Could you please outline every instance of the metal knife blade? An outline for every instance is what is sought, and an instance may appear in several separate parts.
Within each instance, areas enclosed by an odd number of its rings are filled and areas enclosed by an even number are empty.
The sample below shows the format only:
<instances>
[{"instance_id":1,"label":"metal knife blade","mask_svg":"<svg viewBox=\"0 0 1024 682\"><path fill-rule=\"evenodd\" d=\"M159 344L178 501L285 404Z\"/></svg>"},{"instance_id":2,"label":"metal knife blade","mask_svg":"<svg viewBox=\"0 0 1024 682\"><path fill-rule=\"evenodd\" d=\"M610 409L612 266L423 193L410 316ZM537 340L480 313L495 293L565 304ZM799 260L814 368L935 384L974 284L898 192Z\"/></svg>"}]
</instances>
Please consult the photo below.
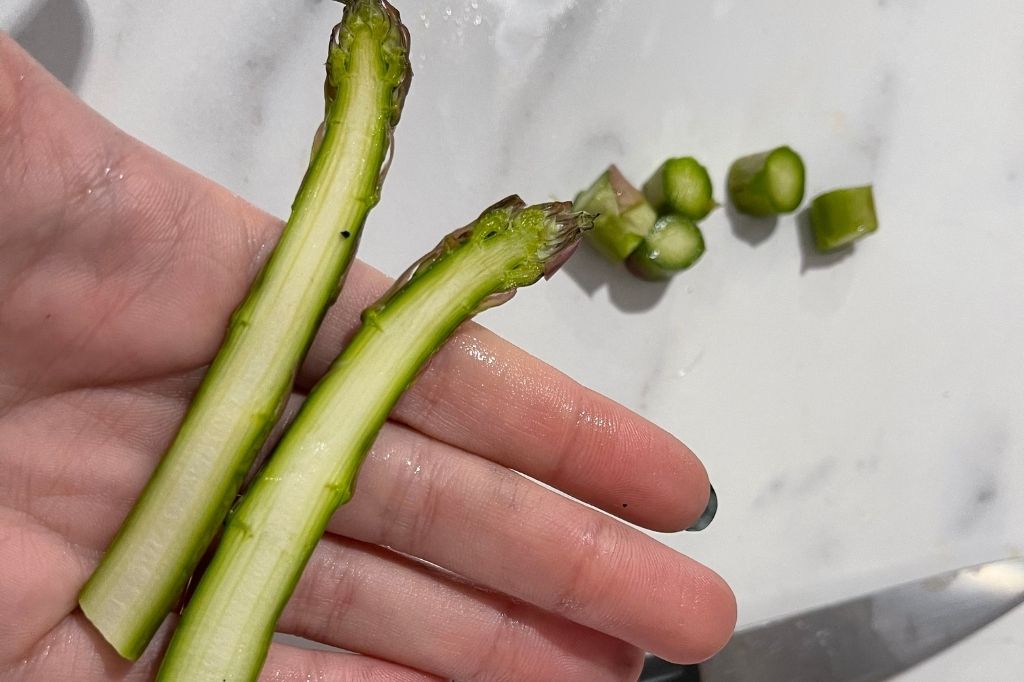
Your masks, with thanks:
<instances>
[{"instance_id":1,"label":"metal knife blade","mask_svg":"<svg viewBox=\"0 0 1024 682\"><path fill-rule=\"evenodd\" d=\"M884 589L861 597L747 628L737 633L726 647L710 660L696 666L676 665L649 655L639 681L643 682L874 682L892 677L954 644L1024 602L1024 557L987 563Z\"/></svg>"}]
</instances>

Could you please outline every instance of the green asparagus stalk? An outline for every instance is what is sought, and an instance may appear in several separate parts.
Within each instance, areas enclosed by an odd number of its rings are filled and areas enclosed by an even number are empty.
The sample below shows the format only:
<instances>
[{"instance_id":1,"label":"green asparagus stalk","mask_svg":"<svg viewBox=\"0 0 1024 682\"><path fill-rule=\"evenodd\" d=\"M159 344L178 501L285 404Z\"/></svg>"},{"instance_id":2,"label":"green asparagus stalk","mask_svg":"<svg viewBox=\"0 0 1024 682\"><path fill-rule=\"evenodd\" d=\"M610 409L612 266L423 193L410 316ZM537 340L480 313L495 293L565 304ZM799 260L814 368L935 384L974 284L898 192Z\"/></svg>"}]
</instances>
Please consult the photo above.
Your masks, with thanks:
<instances>
[{"instance_id":1,"label":"green asparagus stalk","mask_svg":"<svg viewBox=\"0 0 1024 682\"><path fill-rule=\"evenodd\" d=\"M701 220L718 205L714 199L711 178L706 168L692 157L668 158L644 185L643 190L648 201L660 215L674 213L695 221Z\"/></svg>"},{"instance_id":2,"label":"green asparagus stalk","mask_svg":"<svg viewBox=\"0 0 1024 682\"><path fill-rule=\"evenodd\" d=\"M655 211L647 202L643 194L629 183L616 166L611 165L589 188L577 196L574 202L575 209L596 215L593 229L585 234L590 244L612 262L621 263L636 248L651 229L656 219Z\"/></svg>"},{"instance_id":3,"label":"green asparagus stalk","mask_svg":"<svg viewBox=\"0 0 1024 682\"><path fill-rule=\"evenodd\" d=\"M570 254L590 220L588 214L572 213L568 202L528 207L517 197L511 197L484 212L477 221L445 238L438 247L415 265L380 301L364 312L362 326L308 398L268 462L230 516L221 541L178 626L159 673L158 680L204 681L255 680L262 667L277 619L334 510L350 498L359 467L388 414L424 364L461 323L477 311L509 300L517 287L529 285L556 269Z\"/></svg>"},{"instance_id":4,"label":"green asparagus stalk","mask_svg":"<svg viewBox=\"0 0 1024 682\"><path fill-rule=\"evenodd\" d=\"M376 203L410 77L408 34L396 10L382 0L349 0L329 44L325 90L325 118L288 222L275 249L241 306L235 311L222 346L209 369L175 439L78 600L84 613L123 657L137 659L177 599L220 526L255 457L279 415L297 370L325 313L337 295L369 211Z\"/></svg>"},{"instance_id":5,"label":"green asparagus stalk","mask_svg":"<svg viewBox=\"0 0 1024 682\"><path fill-rule=\"evenodd\" d=\"M782 146L772 150L743 157L734 162L730 168L728 178L728 191L732 202L738 211L749 215L762 217L791 212L797 209L804 197L805 171L803 161L797 153L787 146Z\"/></svg>"},{"instance_id":6,"label":"green asparagus stalk","mask_svg":"<svg viewBox=\"0 0 1024 682\"><path fill-rule=\"evenodd\" d=\"M839 189L822 194L813 199L810 210L810 223L816 247L821 253L837 250L877 230L878 224L874 203L872 187L867 186Z\"/></svg>"},{"instance_id":7,"label":"green asparagus stalk","mask_svg":"<svg viewBox=\"0 0 1024 682\"><path fill-rule=\"evenodd\" d=\"M701 231L694 221L676 214L670 214L660 217L648 235L626 261L627 267L634 275L643 279L654 281L667 280L675 274L690 267L701 257L705 250L705 245Z\"/></svg>"}]
</instances>

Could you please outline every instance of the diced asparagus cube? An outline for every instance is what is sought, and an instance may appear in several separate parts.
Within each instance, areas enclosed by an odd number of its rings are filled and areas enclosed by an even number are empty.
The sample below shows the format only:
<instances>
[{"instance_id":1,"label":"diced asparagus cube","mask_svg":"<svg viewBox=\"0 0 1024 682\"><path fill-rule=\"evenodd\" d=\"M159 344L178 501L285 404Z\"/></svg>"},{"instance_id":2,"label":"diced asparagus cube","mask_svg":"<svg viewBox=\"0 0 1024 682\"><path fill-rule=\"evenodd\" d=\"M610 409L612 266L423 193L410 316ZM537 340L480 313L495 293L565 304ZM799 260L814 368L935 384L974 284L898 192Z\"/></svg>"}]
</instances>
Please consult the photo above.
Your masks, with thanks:
<instances>
[{"instance_id":1,"label":"diced asparagus cube","mask_svg":"<svg viewBox=\"0 0 1024 682\"><path fill-rule=\"evenodd\" d=\"M713 189L711 179L707 169L692 157L679 157L666 160L644 185L643 190L648 201L659 214L674 213L697 222L707 216L717 205L713 197Z\"/></svg>"},{"instance_id":2,"label":"diced asparagus cube","mask_svg":"<svg viewBox=\"0 0 1024 682\"><path fill-rule=\"evenodd\" d=\"M728 189L731 201L739 212L761 217L791 212L798 208L804 196L805 170L801 157L789 147L782 146L772 150L740 158L732 164L728 177Z\"/></svg>"},{"instance_id":3,"label":"diced asparagus cube","mask_svg":"<svg viewBox=\"0 0 1024 682\"><path fill-rule=\"evenodd\" d=\"M627 262L628 269L635 275L641 278L654 281L667 279L676 273L693 265L705 251L703 236L698 226L690 219L674 214L669 214L658 219L650 233L630 256Z\"/></svg>"},{"instance_id":4,"label":"diced asparagus cube","mask_svg":"<svg viewBox=\"0 0 1024 682\"><path fill-rule=\"evenodd\" d=\"M816 247L819 251L826 252L837 250L877 230L878 224L871 185L857 187L838 189L820 195L813 199L810 210L810 223Z\"/></svg>"},{"instance_id":5,"label":"diced asparagus cube","mask_svg":"<svg viewBox=\"0 0 1024 682\"><path fill-rule=\"evenodd\" d=\"M646 201L642 193L628 182L616 166L612 165L586 190L578 195L574 203L574 208L596 215L593 230L587 233L586 238L590 244L612 262L623 262L649 232L656 218L655 211Z\"/></svg>"}]
</instances>

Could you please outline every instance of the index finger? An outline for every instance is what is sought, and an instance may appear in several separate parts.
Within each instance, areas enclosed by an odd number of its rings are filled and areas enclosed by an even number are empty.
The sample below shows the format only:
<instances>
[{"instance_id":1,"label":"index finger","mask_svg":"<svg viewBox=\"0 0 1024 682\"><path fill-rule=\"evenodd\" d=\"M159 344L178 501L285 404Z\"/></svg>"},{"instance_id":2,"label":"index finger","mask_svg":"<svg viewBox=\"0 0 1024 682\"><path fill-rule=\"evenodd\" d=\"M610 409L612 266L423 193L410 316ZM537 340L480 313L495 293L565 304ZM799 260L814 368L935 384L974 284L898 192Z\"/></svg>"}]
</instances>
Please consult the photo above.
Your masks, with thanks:
<instances>
[{"instance_id":1,"label":"index finger","mask_svg":"<svg viewBox=\"0 0 1024 682\"><path fill-rule=\"evenodd\" d=\"M647 528L669 532L688 528L702 515L709 503L710 486L705 468L689 448L672 435L616 402L584 387L552 367L474 323L465 324L437 354L398 405L392 418L434 438L474 453L533 477L610 513ZM358 320L358 314L388 287L390 279L363 263L355 263L338 302L327 316L298 380L308 387L323 373Z\"/></svg>"}]
</instances>

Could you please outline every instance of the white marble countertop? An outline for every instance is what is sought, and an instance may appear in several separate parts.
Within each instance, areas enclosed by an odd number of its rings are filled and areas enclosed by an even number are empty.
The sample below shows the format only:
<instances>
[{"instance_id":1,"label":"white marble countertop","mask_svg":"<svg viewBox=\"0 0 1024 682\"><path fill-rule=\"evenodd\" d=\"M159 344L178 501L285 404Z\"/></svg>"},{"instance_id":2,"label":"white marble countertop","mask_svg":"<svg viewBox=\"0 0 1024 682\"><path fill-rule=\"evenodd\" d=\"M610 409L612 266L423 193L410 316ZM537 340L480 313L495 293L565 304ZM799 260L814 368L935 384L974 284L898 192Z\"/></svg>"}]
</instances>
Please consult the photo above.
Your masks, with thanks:
<instances>
[{"instance_id":1,"label":"white marble countertop","mask_svg":"<svg viewBox=\"0 0 1024 682\"><path fill-rule=\"evenodd\" d=\"M808 196L838 186L874 182L881 228L845 258L828 259L809 253L797 218L784 216L770 232L719 209L704 223L708 252L697 266L664 287L641 283L582 249L563 275L481 320L540 357L678 434L701 456L720 495L720 514L708 532L662 538L721 572L738 592L741 625L963 565L1021 554L1024 541L1024 8L1018 0L966 3L956 0L695 0L628 3L623 0L397 0L413 36L414 83L397 137L397 158L363 240L362 258L395 275L448 230L512 191L532 200L571 196L612 161L639 182L666 156L694 154L709 167L719 190L734 157L787 142L802 153L808 166ZM308 158L309 140L322 111L319 95L326 36L340 9L328 0L135 0L4 0L0 21L85 100L127 131L273 213L284 217ZM899 678L903 681L1018 679L1024 666L1024 608Z\"/></svg>"}]
</instances>

